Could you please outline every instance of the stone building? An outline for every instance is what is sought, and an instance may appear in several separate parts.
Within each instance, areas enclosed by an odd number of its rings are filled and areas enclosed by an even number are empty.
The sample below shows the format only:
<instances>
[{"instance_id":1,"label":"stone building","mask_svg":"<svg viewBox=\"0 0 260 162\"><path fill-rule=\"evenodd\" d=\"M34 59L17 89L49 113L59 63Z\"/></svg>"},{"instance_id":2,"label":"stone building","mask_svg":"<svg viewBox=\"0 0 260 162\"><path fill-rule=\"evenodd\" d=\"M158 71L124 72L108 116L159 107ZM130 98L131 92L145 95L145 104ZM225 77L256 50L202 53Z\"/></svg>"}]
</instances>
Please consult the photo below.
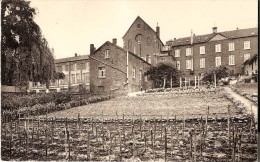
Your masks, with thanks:
<instances>
[{"instance_id":1,"label":"stone building","mask_svg":"<svg viewBox=\"0 0 260 162\"><path fill-rule=\"evenodd\" d=\"M213 27L213 32L209 34L201 35L196 35L192 33L190 37L181 38L177 39L175 38L166 42L167 45L171 46L171 55L175 56L177 69L180 69L184 77L203 76L204 73L218 66L223 65L227 65L231 71L231 75L243 73L243 63L252 56L258 53L258 28L239 29L231 31L219 32L217 31L217 27Z\"/></svg>"},{"instance_id":2,"label":"stone building","mask_svg":"<svg viewBox=\"0 0 260 162\"><path fill-rule=\"evenodd\" d=\"M113 39L112 43L108 41L106 42L96 50L93 44L90 45L90 57L89 55L90 63L90 90L92 94L108 94L119 95L151 88L151 84L144 75L144 71L151 65L149 63L133 53L122 48L117 45L117 40Z\"/></svg>"},{"instance_id":3,"label":"stone building","mask_svg":"<svg viewBox=\"0 0 260 162\"><path fill-rule=\"evenodd\" d=\"M258 55L256 54L254 55L243 63L244 67L243 66L244 74L244 75L251 76L257 74L258 74Z\"/></svg>"}]
</instances>

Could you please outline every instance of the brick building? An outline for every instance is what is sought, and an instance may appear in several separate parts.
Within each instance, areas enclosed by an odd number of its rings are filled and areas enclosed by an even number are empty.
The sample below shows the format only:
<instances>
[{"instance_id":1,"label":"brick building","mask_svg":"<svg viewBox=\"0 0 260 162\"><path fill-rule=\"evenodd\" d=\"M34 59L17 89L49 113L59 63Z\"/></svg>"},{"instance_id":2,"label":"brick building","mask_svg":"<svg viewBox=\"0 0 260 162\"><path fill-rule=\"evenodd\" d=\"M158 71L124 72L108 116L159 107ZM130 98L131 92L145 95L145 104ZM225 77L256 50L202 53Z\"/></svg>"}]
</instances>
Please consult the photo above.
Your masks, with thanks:
<instances>
[{"instance_id":1,"label":"brick building","mask_svg":"<svg viewBox=\"0 0 260 162\"><path fill-rule=\"evenodd\" d=\"M90 82L89 71L90 66L89 65L89 55L83 55L79 56L76 54L75 53L75 57L71 57L58 59L55 59L55 70L58 72L63 72L65 75L65 79L59 80L59 84L57 79L52 85L53 86L59 87L62 90L68 90L69 86L72 92L79 92L80 86L88 91L89 91L89 86Z\"/></svg>"},{"instance_id":2,"label":"brick building","mask_svg":"<svg viewBox=\"0 0 260 162\"><path fill-rule=\"evenodd\" d=\"M252 56L258 53L258 28L241 29L233 30L234 31L217 32L217 27L213 27L213 32L209 34L195 36L192 32L190 37L181 38L167 41L165 44L171 46L171 54L175 57L177 69L180 69L184 77L202 76L205 72L210 70L217 66L222 65L227 65L231 71L231 74L243 74L243 63Z\"/></svg>"},{"instance_id":3,"label":"brick building","mask_svg":"<svg viewBox=\"0 0 260 162\"><path fill-rule=\"evenodd\" d=\"M251 76L255 74L258 74L258 55L256 54L254 55L243 63L244 67L243 66L244 74L244 75Z\"/></svg>"},{"instance_id":4,"label":"brick building","mask_svg":"<svg viewBox=\"0 0 260 162\"><path fill-rule=\"evenodd\" d=\"M147 62L133 53L122 48L117 45L117 40L113 39L112 43L108 41L106 42L96 50L93 44L90 45L90 90L92 94L113 94L117 95L124 94L131 92L139 91L142 89L147 89L151 87L151 84L144 75L144 71L151 65Z\"/></svg>"},{"instance_id":5,"label":"brick building","mask_svg":"<svg viewBox=\"0 0 260 162\"><path fill-rule=\"evenodd\" d=\"M164 45L160 38L160 28L157 24L156 31L153 30L142 18L138 16L127 31L123 37L123 48L130 51L153 65L157 64L157 60L156 56L158 53L159 55L161 50Z\"/></svg>"}]
</instances>

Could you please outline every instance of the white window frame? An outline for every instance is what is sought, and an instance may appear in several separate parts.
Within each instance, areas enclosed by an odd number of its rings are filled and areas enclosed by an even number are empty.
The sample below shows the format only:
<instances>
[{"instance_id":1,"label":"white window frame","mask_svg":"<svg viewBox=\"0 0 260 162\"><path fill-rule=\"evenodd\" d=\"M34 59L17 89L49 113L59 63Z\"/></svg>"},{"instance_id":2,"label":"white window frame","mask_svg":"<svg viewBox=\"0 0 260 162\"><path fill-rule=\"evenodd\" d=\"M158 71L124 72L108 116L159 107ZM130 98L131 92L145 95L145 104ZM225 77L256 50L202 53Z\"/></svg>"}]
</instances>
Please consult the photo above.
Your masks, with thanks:
<instances>
[{"instance_id":1,"label":"white window frame","mask_svg":"<svg viewBox=\"0 0 260 162\"><path fill-rule=\"evenodd\" d=\"M175 57L180 57L180 49L176 49L175 52Z\"/></svg>"},{"instance_id":2,"label":"white window frame","mask_svg":"<svg viewBox=\"0 0 260 162\"><path fill-rule=\"evenodd\" d=\"M146 74L144 77L145 82L148 82L148 76Z\"/></svg>"},{"instance_id":3,"label":"white window frame","mask_svg":"<svg viewBox=\"0 0 260 162\"><path fill-rule=\"evenodd\" d=\"M205 58L200 58L200 68L205 68Z\"/></svg>"},{"instance_id":4,"label":"white window frame","mask_svg":"<svg viewBox=\"0 0 260 162\"><path fill-rule=\"evenodd\" d=\"M62 66L62 71L65 71L66 69L66 65L64 63Z\"/></svg>"},{"instance_id":5,"label":"white window frame","mask_svg":"<svg viewBox=\"0 0 260 162\"><path fill-rule=\"evenodd\" d=\"M106 50L105 51L105 59L111 58L110 57L110 50L108 49Z\"/></svg>"},{"instance_id":6,"label":"white window frame","mask_svg":"<svg viewBox=\"0 0 260 162\"><path fill-rule=\"evenodd\" d=\"M187 48L186 49L186 56L191 56L191 48L189 47Z\"/></svg>"},{"instance_id":7,"label":"white window frame","mask_svg":"<svg viewBox=\"0 0 260 162\"><path fill-rule=\"evenodd\" d=\"M191 60L189 59L190 60L186 60L186 69L191 69Z\"/></svg>"},{"instance_id":8,"label":"white window frame","mask_svg":"<svg viewBox=\"0 0 260 162\"><path fill-rule=\"evenodd\" d=\"M74 82L79 83L81 82L81 73L78 73L74 76L76 76L76 81Z\"/></svg>"},{"instance_id":9,"label":"white window frame","mask_svg":"<svg viewBox=\"0 0 260 162\"><path fill-rule=\"evenodd\" d=\"M245 55L244 53L244 62L250 58L250 53L246 53Z\"/></svg>"},{"instance_id":10,"label":"white window frame","mask_svg":"<svg viewBox=\"0 0 260 162\"><path fill-rule=\"evenodd\" d=\"M98 78L105 78L106 76L106 71L105 67L98 67Z\"/></svg>"},{"instance_id":11,"label":"white window frame","mask_svg":"<svg viewBox=\"0 0 260 162\"><path fill-rule=\"evenodd\" d=\"M134 66L132 69L132 78L136 78L136 68Z\"/></svg>"},{"instance_id":12,"label":"white window frame","mask_svg":"<svg viewBox=\"0 0 260 162\"><path fill-rule=\"evenodd\" d=\"M229 65L235 65L235 55L229 55Z\"/></svg>"},{"instance_id":13,"label":"white window frame","mask_svg":"<svg viewBox=\"0 0 260 162\"><path fill-rule=\"evenodd\" d=\"M148 63L152 64L151 63L151 56L149 54L148 59Z\"/></svg>"},{"instance_id":14,"label":"white window frame","mask_svg":"<svg viewBox=\"0 0 260 162\"><path fill-rule=\"evenodd\" d=\"M215 51L216 53L221 52L221 44L216 44L215 47Z\"/></svg>"},{"instance_id":15,"label":"white window frame","mask_svg":"<svg viewBox=\"0 0 260 162\"><path fill-rule=\"evenodd\" d=\"M176 61L176 66L177 70L180 70L180 61Z\"/></svg>"},{"instance_id":16,"label":"white window frame","mask_svg":"<svg viewBox=\"0 0 260 162\"><path fill-rule=\"evenodd\" d=\"M141 82L142 78L142 70L139 70L139 79Z\"/></svg>"},{"instance_id":17,"label":"white window frame","mask_svg":"<svg viewBox=\"0 0 260 162\"><path fill-rule=\"evenodd\" d=\"M200 46L200 54L205 54L205 46Z\"/></svg>"},{"instance_id":18,"label":"white window frame","mask_svg":"<svg viewBox=\"0 0 260 162\"><path fill-rule=\"evenodd\" d=\"M251 49L250 46L250 41L244 41L244 48L245 50L250 49Z\"/></svg>"},{"instance_id":19,"label":"white window frame","mask_svg":"<svg viewBox=\"0 0 260 162\"><path fill-rule=\"evenodd\" d=\"M221 56L217 56L216 58L215 56L215 63L216 67L221 66Z\"/></svg>"},{"instance_id":20,"label":"white window frame","mask_svg":"<svg viewBox=\"0 0 260 162\"><path fill-rule=\"evenodd\" d=\"M235 47L234 42L230 42L229 45L229 51L235 51Z\"/></svg>"},{"instance_id":21,"label":"white window frame","mask_svg":"<svg viewBox=\"0 0 260 162\"><path fill-rule=\"evenodd\" d=\"M71 74L71 83L74 84L76 83L76 78L75 74Z\"/></svg>"}]
</instances>

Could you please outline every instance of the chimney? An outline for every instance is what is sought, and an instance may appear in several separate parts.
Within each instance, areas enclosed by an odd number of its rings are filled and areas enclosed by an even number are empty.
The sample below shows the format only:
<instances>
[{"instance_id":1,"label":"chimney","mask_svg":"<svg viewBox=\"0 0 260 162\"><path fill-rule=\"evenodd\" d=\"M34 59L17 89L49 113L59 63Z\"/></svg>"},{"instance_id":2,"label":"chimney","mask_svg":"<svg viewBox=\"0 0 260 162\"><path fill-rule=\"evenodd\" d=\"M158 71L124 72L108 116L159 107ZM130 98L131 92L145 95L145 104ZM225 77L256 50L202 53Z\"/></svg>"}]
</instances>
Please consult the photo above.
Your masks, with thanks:
<instances>
[{"instance_id":1,"label":"chimney","mask_svg":"<svg viewBox=\"0 0 260 162\"><path fill-rule=\"evenodd\" d=\"M90 44L90 55L94 54L95 50L94 44Z\"/></svg>"},{"instance_id":2,"label":"chimney","mask_svg":"<svg viewBox=\"0 0 260 162\"><path fill-rule=\"evenodd\" d=\"M157 35L159 39L160 37L160 26L159 28L158 24L157 22L156 32L156 36Z\"/></svg>"},{"instance_id":3,"label":"chimney","mask_svg":"<svg viewBox=\"0 0 260 162\"><path fill-rule=\"evenodd\" d=\"M112 38L112 43L115 45L117 45L117 39L115 37L113 40Z\"/></svg>"},{"instance_id":4,"label":"chimney","mask_svg":"<svg viewBox=\"0 0 260 162\"><path fill-rule=\"evenodd\" d=\"M77 53L75 53L75 57L77 57Z\"/></svg>"},{"instance_id":5,"label":"chimney","mask_svg":"<svg viewBox=\"0 0 260 162\"><path fill-rule=\"evenodd\" d=\"M176 38L173 39L176 40Z\"/></svg>"},{"instance_id":6,"label":"chimney","mask_svg":"<svg viewBox=\"0 0 260 162\"><path fill-rule=\"evenodd\" d=\"M195 33L192 35L195 36Z\"/></svg>"},{"instance_id":7,"label":"chimney","mask_svg":"<svg viewBox=\"0 0 260 162\"><path fill-rule=\"evenodd\" d=\"M213 27L212 30L213 28L213 33L217 33L217 27Z\"/></svg>"}]
</instances>

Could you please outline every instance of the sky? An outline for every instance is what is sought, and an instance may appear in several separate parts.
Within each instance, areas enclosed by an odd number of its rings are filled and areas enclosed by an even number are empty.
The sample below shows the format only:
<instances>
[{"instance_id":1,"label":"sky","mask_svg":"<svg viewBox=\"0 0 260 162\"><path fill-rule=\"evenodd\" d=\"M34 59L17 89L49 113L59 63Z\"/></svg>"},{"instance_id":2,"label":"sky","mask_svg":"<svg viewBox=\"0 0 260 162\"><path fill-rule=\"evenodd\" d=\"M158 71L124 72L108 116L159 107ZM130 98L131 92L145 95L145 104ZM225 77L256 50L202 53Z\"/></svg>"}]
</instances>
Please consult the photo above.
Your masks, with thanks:
<instances>
[{"instance_id":1,"label":"sky","mask_svg":"<svg viewBox=\"0 0 260 162\"><path fill-rule=\"evenodd\" d=\"M119 46L123 47L123 42L122 38L138 15L155 30L158 22L160 29L160 37L163 43L171 39L186 37L191 35L191 30L197 35L208 34L212 32L212 26L217 26L219 32L232 30L256 27L258 26L258 7L257 0L31 0L31 6L37 9L37 14L34 19L40 27L44 36L47 40L50 48L54 48L54 54L55 58L73 57L76 52L79 56L89 54L89 48L92 43L97 48L107 41L111 42L113 38L116 38Z\"/></svg>"}]
</instances>

